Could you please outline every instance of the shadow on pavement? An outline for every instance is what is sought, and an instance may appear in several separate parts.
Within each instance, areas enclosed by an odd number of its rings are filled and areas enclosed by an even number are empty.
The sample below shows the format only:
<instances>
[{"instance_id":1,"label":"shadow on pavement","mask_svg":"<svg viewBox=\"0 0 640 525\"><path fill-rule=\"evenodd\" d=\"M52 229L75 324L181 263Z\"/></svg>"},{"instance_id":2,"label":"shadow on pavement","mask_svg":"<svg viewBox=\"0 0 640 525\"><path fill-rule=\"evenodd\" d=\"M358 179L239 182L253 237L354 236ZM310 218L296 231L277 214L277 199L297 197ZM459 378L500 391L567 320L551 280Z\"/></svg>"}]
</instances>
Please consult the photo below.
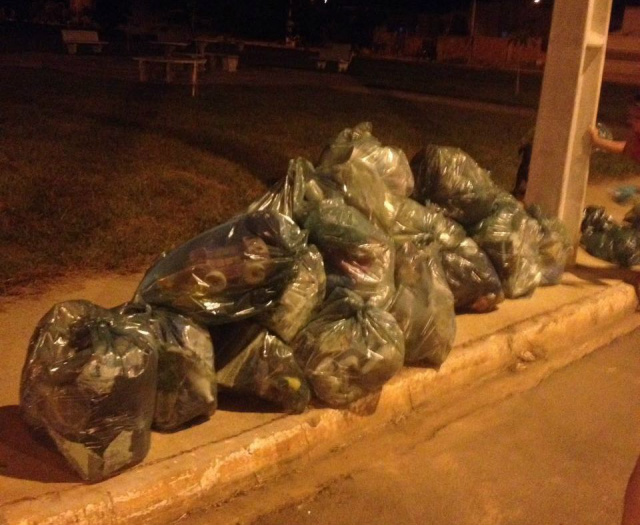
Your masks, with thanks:
<instances>
[{"instance_id":1,"label":"shadow on pavement","mask_svg":"<svg viewBox=\"0 0 640 525\"><path fill-rule=\"evenodd\" d=\"M43 434L42 438L31 432L20 416L20 408L16 405L0 406L0 478L5 477L35 481L46 483L59 483L64 482L77 483L78 479L67 467L62 457L56 451L52 443Z\"/></svg>"},{"instance_id":2,"label":"shadow on pavement","mask_svg":"<svg viewBox=\"0 0 640 525\"><path fill-rule=\"evenodd\" d=\"M606 267L592 267L579 264L568 270L568 272L583 280L598 284L606 285L607 283L603 280L618 280L634 286L637 292L640 279L640 272L631 268L626 268L614 266Z\"/></svg>"}]
</instances>

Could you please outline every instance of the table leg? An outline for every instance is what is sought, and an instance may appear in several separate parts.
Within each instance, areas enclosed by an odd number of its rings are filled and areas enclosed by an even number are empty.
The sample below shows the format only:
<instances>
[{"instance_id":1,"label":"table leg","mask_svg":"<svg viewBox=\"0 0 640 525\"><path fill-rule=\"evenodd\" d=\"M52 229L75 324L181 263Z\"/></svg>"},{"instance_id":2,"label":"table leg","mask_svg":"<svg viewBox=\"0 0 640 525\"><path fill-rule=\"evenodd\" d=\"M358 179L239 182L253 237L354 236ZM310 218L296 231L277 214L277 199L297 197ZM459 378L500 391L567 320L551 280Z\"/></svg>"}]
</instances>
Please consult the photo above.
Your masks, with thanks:
<instances>
[{"instance_id":1,"label":"table leg","mask_svg":"<svg viewBox=\"0 0 640 525\"><path fill-rule=\"evenodd\" d=\"M166 66L166 81L168 84L173 82L175 78L175 74L172 63L167 61Z\"/></svg>"},{"instance_id":2,"label":"table leg","mask_svg":"<svg viewBox=\"0 0 640 525\"><path fill-rule=\"evenodd\" d=\"M193 62L192 77L191 81L192 87L191 94L193 98L197 93L198 81L198 71L199 67L198 63L195 61Z\"/></svg>"},{"instance_id":3,"label":"table leg","mask_svg":"<svg viewBox=\"0 0 640 525\"><path fill-rule=\"evenodd\" d=\"M147 62L143 60L139 60L139 68L140 82L147 82L149 79L149 71Z\"/></svg>"}]
</instances>

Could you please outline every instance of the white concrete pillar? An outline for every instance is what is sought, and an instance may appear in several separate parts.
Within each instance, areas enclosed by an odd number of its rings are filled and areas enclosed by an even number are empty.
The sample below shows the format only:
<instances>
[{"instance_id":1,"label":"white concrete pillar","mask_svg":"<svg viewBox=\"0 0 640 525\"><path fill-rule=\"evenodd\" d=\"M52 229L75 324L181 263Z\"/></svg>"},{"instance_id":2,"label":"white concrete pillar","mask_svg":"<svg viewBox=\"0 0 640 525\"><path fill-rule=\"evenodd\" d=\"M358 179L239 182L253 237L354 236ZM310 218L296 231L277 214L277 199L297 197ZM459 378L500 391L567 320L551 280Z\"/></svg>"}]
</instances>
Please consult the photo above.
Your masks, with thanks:
<instances>
[{"instance_id":1,"label":"white concrete pillar","mask_svg":"<svg viewBox=\"0 0 640 525\"><path fill-rule=\"evenodd\" d=\"M525 200L527 204L538 203L547 213L560 217L566 225L576 248L579 241L581 219L583 210L587 184L591 149L587 131L588 126L595 122L601 85L612 0L555 0L551 30L537 119L528 186Z\"/></svg>"}]
</instances>

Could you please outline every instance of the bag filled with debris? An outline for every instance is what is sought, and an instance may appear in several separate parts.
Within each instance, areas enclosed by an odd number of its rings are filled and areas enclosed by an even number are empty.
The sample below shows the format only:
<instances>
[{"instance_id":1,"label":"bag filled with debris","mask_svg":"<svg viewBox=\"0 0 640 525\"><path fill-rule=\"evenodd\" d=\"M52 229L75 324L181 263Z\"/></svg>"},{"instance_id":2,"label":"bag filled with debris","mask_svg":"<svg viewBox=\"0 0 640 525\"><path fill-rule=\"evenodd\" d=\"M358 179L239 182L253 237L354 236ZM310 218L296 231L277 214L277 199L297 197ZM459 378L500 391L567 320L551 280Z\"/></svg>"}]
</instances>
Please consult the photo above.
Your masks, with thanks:
<instances>
[{"instance_id":1,"label":"bag filled with debris","mask_svg":"<svg viewBox=\"0 0 640 525\"><path fill-rule=\"evenodd\" d=\"M493 264L501 280L506 297L515 298L531 294L541 282L542 278L539 250L540 228L537 222L526 213L522 205L513 197L504 192L496 202L495 210L491 215L483 220L472 229L473 238L482 249L486 252Z\"/></svg>"},{"instance_id":2,"label":"bag filled with debris","mask_svg":"<svg viewBox=\"0 0 640 525\"><path fill-rule=\"evenodd\" d=\"M632 226L621 226L610 216L606 212L603 207L588 206L584 212L581 228L581 244L589 254L601 259L624 267L628 267L640 264L640 232Z\"/></svg>"},{"instance_id":3,"label":"bag filled with debris","mask_svg":"<svg viewBox=\"0 0 640 525\"><path fill-rule=\"evenodd\" d=\"M298 224L302 224L309 212L317 206L322 197L316 199L313 191L314 187L315 169L309 161L300 157L289 161L288 171L285 177L277 182L266 194L252 203L248 208L248 213L259 211L267 211L276 212L291 218Z\"/></svg>"},{"instance_id":4,"label":"bag filled with debris","mask_svg":"<svg viewBox=\"0 0 640 525\"><path fill-rule=\"evenodd\" d=\"M150 447L150 432L156 398L158 339L155 326L148 313L123 313L102 308L87 301L78 300L58 303L40 320L30 341L26 361L22 371L20 390L20 406L26 421L33 427L47 432L69 464L83 480L94 482L104 479L143 460Z\"/></svg>"},{"instance_id":5,"label":"bag filled with debris","mask_svg":"<svg viewBox=\"0 0 640 525\"><path fill-rule=\"evenodd\" d=\"M343 287L352 290L374 306L385 308L391 299L394 291L394 265L395 249L389 237L371 223L356 209L343 203L338 199L330 199L321 202L319 207L310 214L305 224L305 228L309 233L309 241L318 247L323 256L327 275L327 288L328 292L337 287Z\"/></svg>"},{"instance_id":6,"label":"bag filled with debris","mask_svg":"<svg viewBox=\"0 0 640 525\"><path fill-rule=\"evenodd\" d=\"M538 205L532 205L527 208L527 213L536 220L540 228L539 251L539 261L541 272L541 285L554 285L559 283L565 268L567 262L573 250L570 238L565 226L559 219L555 217L547 216Z\"/></svg>"},{"instance_id":7,"label":"bag filled with debris","mask_svg":"<svg viewBox=\"0 0 640 525\"><path fill-rule=\"evenodd\" d=\"M443 207L447 215L466 227L475 224L491 214L494 202L499 192L498 187L493 182L488 171L480 167L473 158L459 148L429 145L414 156L411 162L415 180L415 187L412 197L420 202L431 201Z\"/></svg>"},{"instance_id":8,"label":"bag filled with debris","mask_svg":"<svg viewBox=\"0 0 640 525\"><path fill-rule=\"evenodd\" d=\"M359 210L371 222L386 231L393 224L395 211L391 203L393 194L382 181L377 173L368 165L361 160L355 159L346 163L323 169L318 167L316 183L323 189L326 196L342 195L346 204L350 205Z\"/></svg>"},{"instance_id":9,"label":"bag filled with debris","mask_svg":"<svg viewBox=\"0 0 640 525\"><path fill-rule=\"evenodd\" d=\"M346 128L337 135L330 145L325 148L321 155L319 168L323 169L355 160L360 161L372 169L382 180L390 191L397 195L410 196L414 187L413 175L407 157L401 149L382 145L378 139L372 135L372 124L368 122L361 122L353 128Z\"/></svg>"},{"instance_id":10,"label":"bag filled with debris","mask_svg":"<svg viewBox=\"0 0 640 525\"><path fill-rule=\"evenodd\" d=\"M166 431L175 430L197 418L210 416L217 407L217 389L213 347L209 331L185 316L164 310L153 310L152 317L157 324L159 334L158 359L158 382L153 425L155 429Z\"/></svg>"},{"instance_id":11,"label":"bag filled with debris","mask_svg":"<svg viewBox=\"0 0 640 525\"><path fill-rule=\"evenodd\" d=\"M366 304L360 296L349 290L338 288L332 292L322 309L298 335L292 343L295 356L311 385L314 394L322 401L331 406L341 406L346 405L370 393L377 392L402 367L405 351L403 334L397 322L391 314L373 306Z\"/></svg>"},{"instance_id":12,"label":"bag filled with debris","mask_svg":"<svg viewBox=\"0 0 640 525\"><path fill-rule=\"evenodd\" d=\"M397 321L404 335L405 341L405 363L426 363L437 366L443 363L449 354L455 337L456 329L453 294L449 288L441 265L438 243L432 243L425 246L418 246L413 242L409 241L400 246L396 253L396 291L389 310Z\"/></svg>"},{"instance_id":13,"label":"bag filled with debris","mask_svg":"<svg viewBox=\"0 0 640 525\"><path fill-rule=\"evenodd\" d=\"M290 342L295 336L309 321L314 312L319 308L325 298L326 286L326 275L322 257L316 246L310 245L300 252L295 274L274 307L264 312L258 316L257 321L286 342Z\"/></svg>"},{"instance_id":14,"label":"bag filled with debris","mask_svg":"<svg viewBox=\"0 0 640 525\"><path fill-rule=\"evenodd\" d=\"M308 405L311 396L310 389L302 371L296 361L291 347L259 325L249 321L214 327L213 332L216 343L216 357L218 365L217 377L221 392L227 391L242 395L252 395L272 403L289 413L302 413Z\"/></svg>"},{"instance_id":15,"label":"bag filled with debris","mask_svg":"<svg viewBox=\"0 0 640 525\"><path fill-rule=\"evenodd\" d=\"M504 295L503 287L497 272L488 256L472 238L468 237L454 248L441 251L441 262L446 279L455 299L455 311L467 311L481 313L492 311L504 300Z\"/></svg>"},{"instance_id":16,"label":"bag filled with debris","mask_svg":"<svg viewBox=\"0 0 640 525\"><path fill-rule=\"evenodd\" d=\"M499 278L488 257L467 234L462 226L446 216L438 206L431 204L424 206L412 199L396 197L393 203L397 211L394 224L390 232L397 246L407 241L421 243L437 242L441 247L440 257L444 273L455 300L456 311L467 311L484 312L494 309L504 296Z\"/></svg>"},{"instance_id":17,"label":"bag filled with debris","mask_svg":"<svg viewBox=\"0 0 640 525\"><path fill-rule=\"evenodd\" d=\"M388 232L396 243L400 245L407 241L411 241L415 235L428 235L430 239L439 243L443 249L451 249L456 247L467 237L467 233L461 225L445 215L441 208L431 203L424 205L410 198L395 197L391 200L391 205L395 211L394 216L394 221Z\"/></svg>"},{"instance_id":18,"label":"bag filled with debris","mask_svg":"<svg viewBox=\"0 0 640 525\"><path fill-rule=\"evenodd\" d=\"M274 305L295 275L298 254L306 245L306 236L289 217L273 211L257 211L236 217L224 224L203 233L161 257L147 272L139 286L135 297L137 301L143 301L155 307L164 307L189 316L204 324L221 324L253 316Z\"/></svg>"}]
</instances>

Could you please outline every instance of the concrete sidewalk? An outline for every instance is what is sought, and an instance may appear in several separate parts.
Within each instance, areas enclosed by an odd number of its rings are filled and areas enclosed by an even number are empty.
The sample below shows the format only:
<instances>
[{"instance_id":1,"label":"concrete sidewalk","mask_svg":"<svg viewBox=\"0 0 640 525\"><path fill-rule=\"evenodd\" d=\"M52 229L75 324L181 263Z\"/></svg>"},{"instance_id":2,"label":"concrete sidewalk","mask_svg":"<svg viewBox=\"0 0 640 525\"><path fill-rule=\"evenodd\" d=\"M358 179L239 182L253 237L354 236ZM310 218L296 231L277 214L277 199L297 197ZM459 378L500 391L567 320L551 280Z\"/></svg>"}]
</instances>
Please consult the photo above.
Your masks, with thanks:
<instances>
[{"instance_id":1,"label":"concrete sidewalk","mask_svg":"<svg viewBox=\"0 0 640 525\"><path fill-rule=\"evenodd\" d=\"M364 434L379 428L420 407L434 412L456 403L473 388L500 374L535 368L540 378L640 326L634 282L639 278L635 271L618 269L580 252L576 268L564 275L561 285L538 289L532 297L503 303L495 313L457 316L458 331L454 349L441 369L407 367L387 384L379 396L371 396L344 410L316 408L295 416L266 412L249 405L241 407L224 406L207 422L173 434L153 433L151 452L142 464L102 483L87 486L78 481L55 451L32 437L19 417L18 400L19 377L28 341L37 321L54 302L81 297L109 307L130 299L140 276L109 276L102 278L70 281L39 297L4 300L0 303L0 351L4 365L3 386L0 395L0 525L166 523L206 501L207 505L222 503L238 491L249 488ZM624 182L618 181L605 186L590 187L587 203L604 204L618 219L625 208L609 201L607 190Z\"/></svg>"}]
</instances>

